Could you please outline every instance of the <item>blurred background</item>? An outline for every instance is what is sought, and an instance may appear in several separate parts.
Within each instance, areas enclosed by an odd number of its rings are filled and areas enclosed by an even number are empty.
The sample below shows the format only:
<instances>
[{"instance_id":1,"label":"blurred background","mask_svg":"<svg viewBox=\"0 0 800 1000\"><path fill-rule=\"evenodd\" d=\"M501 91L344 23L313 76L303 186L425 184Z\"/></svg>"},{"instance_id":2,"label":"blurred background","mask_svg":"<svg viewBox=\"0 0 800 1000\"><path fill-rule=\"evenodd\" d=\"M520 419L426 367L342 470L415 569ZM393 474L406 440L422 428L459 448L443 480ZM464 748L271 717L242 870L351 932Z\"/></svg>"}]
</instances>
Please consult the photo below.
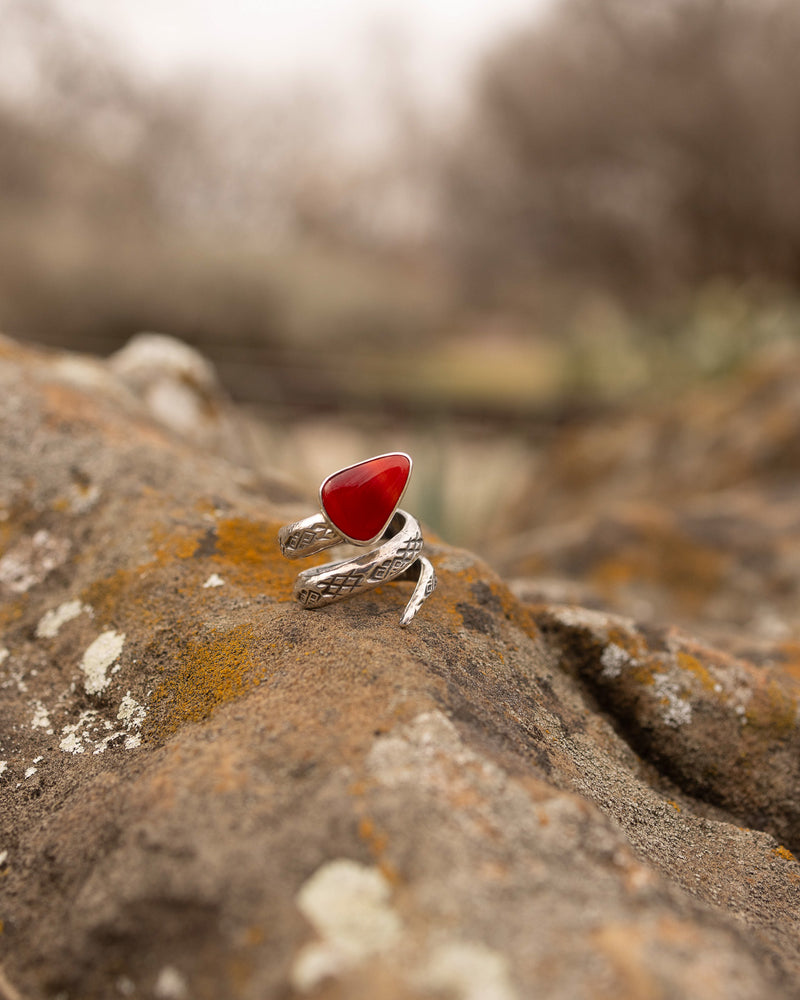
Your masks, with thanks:
<instances>
[{"instance_id":1,"label":"blurred background","mask_svg":"<svg viewBox=\"0 0 800 1000\"><path fill-rule=\"evenodd\" d=\"M0 330L24 340L109 355L142 330L180 337L212 360L229 395L262 422L252 438L259 460L315 486L333 468L398 446L415 456L414 510L448 540L478 548L502 567L542 573L546 560L519 567L519 535L575 513L589 495L650 498L685 491L706 473L714 490L738 481L708 472L733 400L779 397L770 386L794 370L800 327L800 7L795 0L468 0L390 3L373 0L229 0L223 6L180 0L0 0ZM786 391L780 434L793 441L796 379ZM707 448L686 465L697 427L706 427Z\"/></svg>"}]
</instances>

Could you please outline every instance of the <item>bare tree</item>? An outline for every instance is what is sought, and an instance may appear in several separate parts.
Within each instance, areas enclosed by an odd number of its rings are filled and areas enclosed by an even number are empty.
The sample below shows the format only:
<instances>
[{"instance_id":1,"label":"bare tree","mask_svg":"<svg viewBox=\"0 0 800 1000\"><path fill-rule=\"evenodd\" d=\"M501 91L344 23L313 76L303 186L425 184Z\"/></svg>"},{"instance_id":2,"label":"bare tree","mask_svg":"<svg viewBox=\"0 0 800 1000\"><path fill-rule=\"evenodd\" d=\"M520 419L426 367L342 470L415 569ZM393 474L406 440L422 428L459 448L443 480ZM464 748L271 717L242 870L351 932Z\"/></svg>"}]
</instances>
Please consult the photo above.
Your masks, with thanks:
<instances>
[{"instance_id":1,"label":"bare tree","mask_svg":"<svg viewBox=\"0 0 800 1000\"><path fill-rule=\"evenodd\" d=\"M479 77L469 117L450 156L446 178L450 245L471 285L489 294L541 272L571 275L633 293L697 283L716 276L764 276L797 284L800 280L800 81L796 66L800 42L800 8L790 0L562 0L544 20L510 38L486 59Z\"/></svg>"}]
</instances>

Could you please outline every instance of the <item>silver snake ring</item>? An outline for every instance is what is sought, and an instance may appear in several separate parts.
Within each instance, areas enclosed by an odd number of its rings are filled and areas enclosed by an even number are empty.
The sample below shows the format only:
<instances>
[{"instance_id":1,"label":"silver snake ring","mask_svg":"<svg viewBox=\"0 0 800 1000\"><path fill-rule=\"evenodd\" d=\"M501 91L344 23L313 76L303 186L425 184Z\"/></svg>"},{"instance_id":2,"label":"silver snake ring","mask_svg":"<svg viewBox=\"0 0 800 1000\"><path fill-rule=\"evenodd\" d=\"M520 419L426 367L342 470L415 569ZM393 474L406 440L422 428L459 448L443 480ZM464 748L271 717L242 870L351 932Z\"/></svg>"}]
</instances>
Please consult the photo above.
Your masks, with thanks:
<instances>
[{"instance_id":1,"label":"silver snake ring","mask_svg":"<svg viewBox=\"0 0 800 1000\"><path fill-rule=\"evenodd\" d=\"M282 553L289 559L301 558L346 543L362 546L379 544L363 555L309 568L299 573L294 588L294 598L307 609L316 609L361 593L391 581L412 580L416 585L401 617L400 626L407 626L436 587L435 569L422 554L423 540L418 520L398 507L410 476L412 461L405 453L390 453L357 463L329 476L320 487L320 512L281 528L278 538Z\"/></svg>"}]
</instances>

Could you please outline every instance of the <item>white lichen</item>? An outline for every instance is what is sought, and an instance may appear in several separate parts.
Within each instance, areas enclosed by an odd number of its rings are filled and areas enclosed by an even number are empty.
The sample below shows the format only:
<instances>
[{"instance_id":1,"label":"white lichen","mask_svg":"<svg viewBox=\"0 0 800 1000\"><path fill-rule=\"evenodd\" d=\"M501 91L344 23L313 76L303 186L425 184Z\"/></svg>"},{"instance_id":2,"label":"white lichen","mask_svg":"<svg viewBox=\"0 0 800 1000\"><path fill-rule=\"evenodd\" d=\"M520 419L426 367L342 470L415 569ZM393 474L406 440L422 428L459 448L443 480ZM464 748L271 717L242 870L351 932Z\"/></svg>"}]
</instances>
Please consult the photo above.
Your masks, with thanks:
<instances>
[{"instance_id":1,"label":"white lichen","mask_svg":"<svg viewBox=\"0 0 800 1000\"><path fill-rule=\"evenodd\" d=\"M55 537L42 528L32 536L23 538L0 559L0 582L15 593L24 593L43 580L54 569L61 565L67 558L70 548L70 543L67 539Z\"/></svg>"},{"instance_id":2,"label":"white lichen","mask_svg":"<svg viewBox=\"0 0 800 1000\"><path fill-rule=\"evenodd\" d=\"M336 976L357 966L370 957L385 952L397 943L402 929L400 918L390 904L391 887L385 876L375 867L366 866L349 859L339 859L323 864L302 887L297 898L297 905L322 939L306 946L298 953L291 971L291 980L294 987L303 992L313 989L326 978Z\"/></svg>"},{"instance_id":3,"label":"white lichen","mask_svg":"<svg viewBox=\"0 0 800 1000\"><path fill-rule=\"evenodd\" d=\"M37 767L31 766L26 769L23 776L27 779L31 777L37 773Z\"/></svg>"},{"instance_id":4,"label":"white lichen","mask_svg":"<svg viewBox=\"0 0 800 1000\"><path fill-rule=\"evenodd\" d=\"M11 669L6 679L0 685L1 688L7 688L15 686L18 692L23 694L27 692L28 688L24 678L24 671Z\"/></svg>"},{"instance_id":5,"label":"white lichen","mask_svg":"<svg viewBox=\"0 0 800 1000\"><path fill-rule=\"evenodd\" d=\"M423 989L437 994L442 993L457 1000L516 1000L518 994L511 983L507 959L500 953L481 943L454 941L439 945L433 950L417 981Z\"/></svg>"},{"instance_id":6,"label":"white lichen","mask_svg":"<svg viewBox=\"0 0 800 1000\"><path fill-rule=\"evenodd\" d=\"M380 736L374 743L368 754L366 763L370 774L387 787L425 783L434 788L448 787L453 791L458 788L466 788L473 780L494 787L501 787L506 779L503 771L466 747L453 723L440 710L419 714L409 723L388 734Z\"/></svg>"},{"instance_id":7,"label":"white lichen","mask_svg":"<svg viewBox=\"0 0 800 1000\"><path fill-rule=\"evenodd\" d=\"M146 716L145 708L132 697L129 690L121 701L117 715L117 719L125 724L127 728L140 728Z\"/></svg>"},{"instance_id":8,"label":"white lichen","mask_svg":"<svg viewBox=\"0 0 800 1000\"><path fill-rule=\"evenodd\" d=\"M0 760L0 776L8 769L8 765L7 761L4 760Z\"/></svg>"},{"instance_id":9,"label":"white lichen","mask_svg":"<svg viewBox=\"0 0 800 1000\"><path fill-rule=\"evenodd\" d=\"M225 581L216 573L212 573L202 585L204 589L220 587L225 585Z\"/></svg>"},{"instance_id":10,"label":"white lichen","mask_svg":"<svg viewBox=\"0 0 800 1000\"><path fill-rule=\"evenodd\" d=\"M133 996L136 991L136 984L128 977L124 976L120 976L116 981L115 985L118 992L123 996Z\"/></svg>"},{"instance_id":11,"label":"white lichen","mask_svg":"<svg viewBox=\"0 0 800 1000\"><path fill-rule=\"evenodd\" d=\"M610 643L604 649L601 655L600 661L602 666L601 677L605 679L614 679L618 677L625 668L636 665L637 661L622 647L614 643Z\"/></svg>"},{"instance_id":12,"label":"white lichen","mask_svg":"<svg viewBox=\"0 0 800 1000\"><path fill-rule=\"evenodd\" d=\"M121 701L116 719L124 724L125 729L111 733L98 743L94 751L95 754L103 752L112 741L118 738L122 738L124 749L133 749L141 745L141 738L136 730L140 729L146 715L146 709L133 698L129 690ZM113 728L111 723L106 723L108 728Z\"/></svg>"},{"instance_id":13,"label":"white lichen","mask_svg":"<svg viewBox=\"0 0 800 1000\"><path fill-rule=\"evenodd\" d=\"M477 565L477 558L470 553L462 550L450 552L438 563L439 567L442 571L456 573L465 572Z\"/></svg>"},{"instance_id":14,"label":"white lichen","mask_svg":"<svg viewBox=\"0 0 800 1000\"><path fill-rule=\"evenodd\" d=\"M90 752L95 755L103 753L111 746L133 749L141 745L141 738L138 731L146 715L145 709L128 692L122 700L117 715L117 720L123 723L124 728L119 727L95 710L87 710L82 713L76 722L63 727L59 747L63 752L75 754Z\"/></svg>"},{"instance_id":15,"label":"white lichen","mask_svg":"<svg viewBox=\"0 0 800 1000\"><path fill-rule=\"evenodd\" d=\"M92 751L93 755L98 755L104 753L105 751L112 742L116 740L122 740L125 734L120 731L112 731L99 741L95 743Z\"/></svg>"},{"instance_id":16,"label":"white lichen","mask_svg":"<svg viewBox=\"0 0 800 1000\"><path fill-rule=\"evenodd\" d=\"M76 723L65 725L62 730L62 738L58 747L64 752L75 754L81 754L85 752L87 744L91 745L89 733L96 722L98 711L90 709L82 712Z\"/></svg>"},{"instance_id":17,"label":"white lichen","mask_svg":"<svg viewBox=\"0 0 800 1000\"><path fill-rule=\"evenodd\" d=\"M0 647L0 666L6 660L9 655L9 650L4 647Z\"/></svg>"},{"instance_id":18,"label":"white lichen","mask_svg":"<svg viewBox=\"0 0 800 1000\"><path fill-rule=\"evenodd\" d=\"M554 610L554 617L562 624L570 628L580 628L594 630L605 630L609 625L609 617L604 613L590 609L568 606Z\"/></svg>"},{"instance_id":19,"label":"white lichen","mask_svg":"<svg viewBox=\"0 0 800 1000\"><path fill-rule=\"evenodd\" d=\"M41 728L46 730L52 734L52 729L48 711L41 701L37 700L34 704L34 708L31 723L31 728Z\"/></svg>"},{"instance_id":20,"label":"white lichen","mask_svg":"<svg viewBox=\"0 0 800 1000\"><path fill-rule=\"evenodd\" d=\"M86 512L94 507L101 495L99 487L95 484L84 485L75 483L71 487L69 493L68 500L71 512L79 514Z\"/></svg>"},{"instance_id":21,"label":"white lichen","mask_svg":"<svg viewBox=\"0 0 800 1000\"><path fill-rule=\"evenodd\" d=\"M58 608L52 609L43 615L36 627L36 637L41 638L51 638L56 636L63 625L76 618L84 611L90 610L78 600L72 600L61 604Z\"/></svg>"},{"instance_id":22,"label":"white lichen","mask_svg":"<svg viewBox=\"0 0 800 1000\"><path fill-rule=\"evenodd\" d=\"M62 739L59 744L59 748L64 752L75 754L83 754L85 749L81 737L75 732L68 732Z\"/></svg>"},{"instance_id":23,"label":"white lichen","mask_svg":"<svg viewBox=\"0 0 800 1000\"><path fill-rule=\"evenodd\" d=\"M8 858L8 850L2 850L0 853L0 867L5 866Z\"/></svg>"},{"instance_id":24,"label":"white lichen","mask_svg":"<svg viewBox=\"0 0 800 1000\"><path fill-rule=\"evenodd\" d=\"M154 986L154 994L157 1000L184 1000L188 995L188 985L185 977L179 970L172 966L165 966L159 973Z\"/></svg>"},{"instance_id":25,"label":"white lichen","mask_svg":"<svg viewBox=\"0 0 800 1000\"><path fill-rule=\"evenodd\" d=\"M663 708L662 720L673 729L689 723L692 719L692 707L689 701L681 697L681 684L679 680L662 673L655 673L653 677L653 689L654 695Z\"/></svg>"},{"instance_id":26,"label":"white lichen","mask_svg":"<svg viewBox=\"0 0 800 1000\"><path fill-rule=\"evenodd\" d=\"M87 694L100 694L110 682L106 672L119 656L122 650L126 635L112 630L107 630L99 635L84 653L80 666L85 678L84 685Z\"/></svg>"}]
</instances>

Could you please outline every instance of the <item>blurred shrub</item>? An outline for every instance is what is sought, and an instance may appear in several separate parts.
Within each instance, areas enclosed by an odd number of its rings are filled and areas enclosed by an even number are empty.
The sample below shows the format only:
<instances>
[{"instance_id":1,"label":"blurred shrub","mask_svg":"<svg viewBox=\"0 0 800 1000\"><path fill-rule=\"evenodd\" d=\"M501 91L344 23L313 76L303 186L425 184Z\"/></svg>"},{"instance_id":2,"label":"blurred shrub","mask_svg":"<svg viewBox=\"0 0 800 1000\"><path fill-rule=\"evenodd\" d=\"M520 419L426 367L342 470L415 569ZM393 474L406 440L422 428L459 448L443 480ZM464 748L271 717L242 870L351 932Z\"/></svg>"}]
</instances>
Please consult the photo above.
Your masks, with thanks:
<instances>
[{"instance_id":1,"label":"blurred shrub","mask_svg":"<svg viewBox=\"0 0 800 1000\"><path fill-rule=\"evenodd\" d=\"M614 290L635 299L697 286L721 276L737 280L758 276L793 285L800 283L800 6L793 0L564 0L529 29L516 33L486 59L477 78L469 115L449 156L446 171L446 240L468 292L482 300L529 296L536 278L562 276Z\"/></svg>"}]
</instances>

